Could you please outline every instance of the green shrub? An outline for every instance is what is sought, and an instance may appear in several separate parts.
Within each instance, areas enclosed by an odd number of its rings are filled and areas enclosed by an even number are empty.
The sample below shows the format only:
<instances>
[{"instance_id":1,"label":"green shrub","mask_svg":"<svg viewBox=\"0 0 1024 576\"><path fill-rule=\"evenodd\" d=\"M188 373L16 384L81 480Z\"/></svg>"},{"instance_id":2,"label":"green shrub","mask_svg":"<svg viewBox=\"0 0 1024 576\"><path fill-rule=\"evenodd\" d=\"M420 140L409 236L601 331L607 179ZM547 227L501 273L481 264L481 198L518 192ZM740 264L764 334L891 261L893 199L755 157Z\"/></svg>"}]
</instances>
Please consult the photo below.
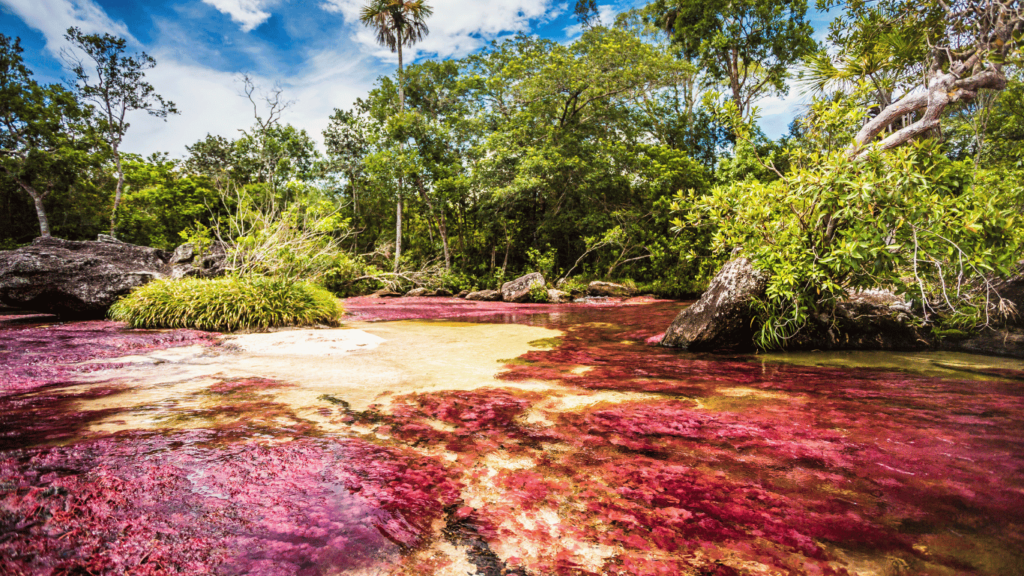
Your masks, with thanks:
<instances>
[{"instance_id":1,"label":"green shrub","mask_svg":"<svg viewBox=\"0 0 1024 576\"><path fill-rule=\"evenodd\" d=\"M548 303L549 301L547 287L543 285L538 284L531 287L529 293L529 301L535 303Z\"/></svg>"},{"instance_id":2,"label":"green shrub","mask_svg":"<svg viewBox=\"0 0 1024 576\"><path fill-rule=\"evenodd\" d=\"M131 328L188 328L213 331L264 330L271 327L322 324L337 325L342 310L336 298L324 288L305 282L293 282L276 278L230 276L217 279L188 279L155 281L137 289L113 305L109 314L112 319L127 322Z\"/></svg>"}]
</instances>

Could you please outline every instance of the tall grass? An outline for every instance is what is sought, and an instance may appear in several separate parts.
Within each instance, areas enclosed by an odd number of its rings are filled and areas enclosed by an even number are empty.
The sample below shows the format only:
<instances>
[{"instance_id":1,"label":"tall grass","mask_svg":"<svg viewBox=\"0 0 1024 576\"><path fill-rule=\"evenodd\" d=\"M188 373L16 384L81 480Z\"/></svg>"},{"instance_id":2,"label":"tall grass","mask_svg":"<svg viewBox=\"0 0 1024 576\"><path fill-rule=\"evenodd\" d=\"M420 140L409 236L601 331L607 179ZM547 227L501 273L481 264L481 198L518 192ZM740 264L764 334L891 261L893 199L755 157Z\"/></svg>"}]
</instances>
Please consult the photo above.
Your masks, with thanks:
<instances>
[{"instance_id":1,"label":"tall grass","mask_svg":"<svg viewBox=\"0 0 1024 576\"><path fill-rule=\"evenodd\" d=\"M328 291L311 283L255 276L230 276L216 279L200 279L160 280L144 285L113 305L109 313L110 318L128 323L131 328L186 328L226 332L241 330L264 330L271 327L323 324L337 325L342 309L336 298Z\"/></svg>"}]
</instances>

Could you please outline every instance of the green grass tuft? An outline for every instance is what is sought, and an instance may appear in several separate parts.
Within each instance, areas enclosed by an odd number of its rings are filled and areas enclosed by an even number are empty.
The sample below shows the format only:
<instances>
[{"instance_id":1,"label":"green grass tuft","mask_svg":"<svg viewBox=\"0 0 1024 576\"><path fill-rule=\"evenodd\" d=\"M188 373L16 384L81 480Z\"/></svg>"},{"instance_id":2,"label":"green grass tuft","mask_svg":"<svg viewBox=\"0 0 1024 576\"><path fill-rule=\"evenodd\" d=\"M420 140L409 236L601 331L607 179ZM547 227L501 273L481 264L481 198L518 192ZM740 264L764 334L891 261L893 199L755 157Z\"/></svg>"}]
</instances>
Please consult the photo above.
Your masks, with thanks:
<instances>
[{"instance_id":1,"label":"green grass tuft","mask_svg":"<svg viewBox=\"0 0 1024 576\"><path fill-rule=\"evenodd\" d=\"M114 304L108 313L111 319L125 322L132 328L185 328L225 332L241 330L264 330L272 327L322 324L337 325L342 309L335 296L325 289L306 282L293 282L275 278L230 276L216 279L200 279L160 280L144 285Z\"/></svg>"}]
</instances>

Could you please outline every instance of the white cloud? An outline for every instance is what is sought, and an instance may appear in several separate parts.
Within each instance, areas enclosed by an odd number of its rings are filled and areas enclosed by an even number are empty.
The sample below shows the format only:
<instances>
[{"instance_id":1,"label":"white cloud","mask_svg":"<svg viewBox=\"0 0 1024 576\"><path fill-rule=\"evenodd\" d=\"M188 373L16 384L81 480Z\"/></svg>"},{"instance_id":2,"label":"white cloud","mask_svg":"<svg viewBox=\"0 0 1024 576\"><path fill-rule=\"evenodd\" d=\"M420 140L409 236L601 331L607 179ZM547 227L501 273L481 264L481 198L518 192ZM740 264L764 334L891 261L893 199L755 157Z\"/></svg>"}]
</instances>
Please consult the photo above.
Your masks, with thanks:
<instances>
[{"instance_id":1,"label":"white cloud","mask_svg":"<svg viewBox=\"0 0 1024 576\"><path fill-rule=\"evenodd\" d=\"M429 33L426 38L415 46L415 54L435 54L440 58L464 56L482 47L491 40L508 33L528 30L532 22L543 21L556 17L564 8L564 4L554 5L553 0L501 0L486 2L467 0L432 0L433 14L428 20ZM358 24L359 12L364 4L364 0L326 0L320 5L324 10L342 14L348 23L356 26L353 38L359 43L370 48L375 55L385 58L394 58L389 51L378 46L372 31Z\"/></svg>"},{"instance_id":2,"label":"white cloud","mask_svg":"<svg viewBox=\"0 0 1024 576\"><path fill-rule=\"evenodd\" d=\"M272 0L201 0L206 4L212 6L222 13L230 16L231 20L241 25L241 29L245 32L252 31L270 18L271 14L263 9L272 7L276 3Z\"/></svg>"},{"instance_id":3,"label":"white cloud","mask_svg":"<svg viewBox=\"0 0 1024 576\"><path fill-rule=\"evenodd\" d=\"M90 0L0 0L2 4L6 6L29 26L42 32L47 42L47 48L51 53L58 54L65 43L63 36L68 28L73 26L78 27L85 33L111 33L135 41L123 23L111 20L101 7Z\"/></svg>"}]
</instances>

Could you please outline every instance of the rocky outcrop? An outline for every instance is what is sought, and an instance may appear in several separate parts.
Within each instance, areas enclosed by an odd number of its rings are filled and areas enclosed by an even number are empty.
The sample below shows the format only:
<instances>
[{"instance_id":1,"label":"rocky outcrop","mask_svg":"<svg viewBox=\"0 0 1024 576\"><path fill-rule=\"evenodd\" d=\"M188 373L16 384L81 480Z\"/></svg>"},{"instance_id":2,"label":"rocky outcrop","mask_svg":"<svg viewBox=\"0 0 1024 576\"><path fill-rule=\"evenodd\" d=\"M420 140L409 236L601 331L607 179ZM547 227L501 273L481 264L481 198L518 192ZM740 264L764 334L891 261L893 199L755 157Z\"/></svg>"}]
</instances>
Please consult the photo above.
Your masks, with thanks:
<instances>
[{"instance_id":1,"label":"rocky outcrop","mask_svg":"<svg viewBox=\"0 0 1024 576\"><path fill-rule=\"evenodd\" d=\"M77 242L48 237L36 239L31 245L14 250L0 252L0 301L9 306L56 314L67 319L102 318L113 303L133 289L155 279L200 275L214 275L223 271L226 252L221 249L221 256L198 258L184 246L172 253L161 250L124 243L108 237L101 240Z\"/></svg>"},{"instance_id":2,"label":"rocky outcrop","mask_svg":"<svg viewBox=\"0 0 1024 576\"><path fill-rule=\"evenodd\" d=\"M1024 359L1024 332L1017 329L997 328L985 328L974 336L960 339L950 338L944 339L940 347L944 350L1008 357Z\"/></svg>"},{"instance_id":3,"label":"rocky outcrop","mask_svg":"<svg viewBox=\"0 0 1024 576\"><path fill-rule=\"evenodd\" d=\"M448 290L444 288L440 288L436 290L430 295L437 297L451 297L452 293Z\"/></svg>"},{"instance_id":4,"label":"rocky outcrop","mask_svg":"<svg viewBox=\"0 0 1024 576\"><path fill-rule=\"evenodd\" d=\"M415 288L410 290L404 294L404 297L422 297L428 295L429 291L427 288L421 288Z\"/></svg>"},{"instance_id":5,"label":"rocky outcrop","mask_svg":"<svg viewBox=\"0 0 1024 576\"><path fill-rule=\"evenodd\" d=\"M834 312L830 315L823 314L811 320L803 329L786 343L787 350L900 350L905 351L933 349L937 343L930 329L919 319L913 315L909 304L891 292L883 290L869 290L850 293L846 300L837 304Z\"/></svg>"},{"instance_id":6,"label":"rocky outcrop","mask_svg":"<svg viewBox=\"0 0 1024 576\"><path fill-rule=\"evenodd\" d=\"M500 289L502 299L506 302L512 302L519 303L529 301L531 290L535 287L543 288L546 284L545 280L542 274L538 272L534 272L503 284Z\"/></svg>"},{"instance_id":7,"label":"rocky outcrop","mask_svg":"<svg viewBox=\"0 0 1024 576\"><path fill-rule=\"evenodd\" d=\"M598 297L628 297L632 295L633 291L627 287L623 285L607 282L595 281L588 284L587 292L589 296Z\"/></svg>"},{"instance_id":8,"label":"rocky outcrop","mask_svg":"<svg viewBox=\"0 0 1024 576\"><path fill-rule=\"evenodd\" d=\"M224 273L227 263L227 246L220 242L215 242L202 254L198 254L193 244L184 244L175 249L168 263L172 267L168 276L175 279L186 277L215 277ZM111 240L102 240L108 242Z\"/></svg>"},{"instance_id":9,"label":"rocky outcrop","mask_svg":"<svg viewBox=\"0 0 1024 576\"><path fill-rule=\"evenodd\" d=\"M393 290L387 288L383 288L374 292L370 295L371 297L382 298L386 298L401 297L402 294Z\"/></svg>"},{"instance_id":10,"label":"rocky outcrop","mask_svg":"<svg viewBox=\"0 0 1024 576\"><path fill-rule=\"evenodd\" d=\"M467 290L463 290L454 296L457 298L463 299L467 297L470 293L471 292Z\"/></svg>"},{"instance_id":11,"label":"rocky outcrop","mask_svg":"<svg viewBox=\"0 0 1024 576\"><path fill-rule=\"evenodd\" d=\"M472 301L498 301L502 300L502 295L500 292L493 290L483 290L472 292L466 295L465 299Z\"/></svg>"},{"instance_id":12,"label":"rocky outcrop","mask_svg":"<svg viewBox=\"0 0 1024 576\"><path fill-rule=\"evenodd\" d=\"M572 297L569 293L556 289L548 289L547 294L548 302L554 304L559 304L572 302Z\"/></svg>"},{"instance_id":13,"label":"rocky outcrop","mask_svg":"<svg viewBox=\"0 0 1024 576\"><path fill-rule=\"evenodd\" d=\"M663 346L699 351L740 350L753 348L750 305L753 299L762 294L767 284L767 276L754 268L747 258L739 258L728 263L720 270L698 302L682 311L670 325L662 341Z\"/></svg>"}]
</instances>

